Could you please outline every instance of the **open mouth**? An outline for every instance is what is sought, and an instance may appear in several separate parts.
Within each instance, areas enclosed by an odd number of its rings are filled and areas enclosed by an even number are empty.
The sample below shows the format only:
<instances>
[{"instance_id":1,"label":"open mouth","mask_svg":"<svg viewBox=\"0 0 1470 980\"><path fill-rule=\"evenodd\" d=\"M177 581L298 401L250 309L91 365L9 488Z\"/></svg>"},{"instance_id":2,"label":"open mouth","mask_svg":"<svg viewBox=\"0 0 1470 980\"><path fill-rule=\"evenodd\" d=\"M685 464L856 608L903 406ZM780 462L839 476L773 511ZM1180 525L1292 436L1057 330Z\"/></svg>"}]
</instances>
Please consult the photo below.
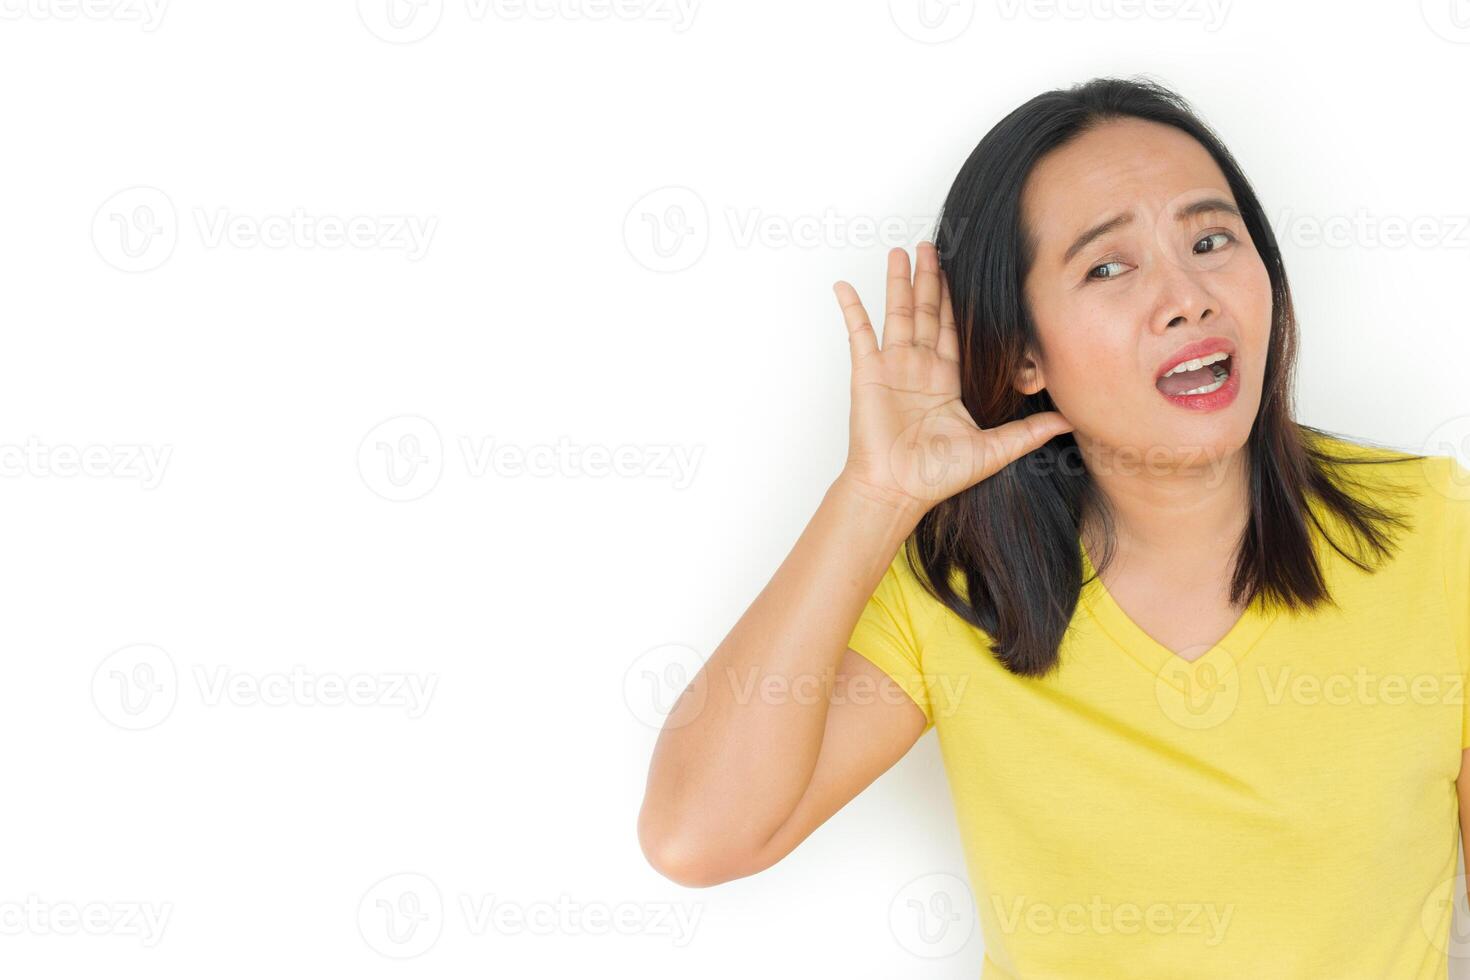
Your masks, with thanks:
<instances>
[{"instance_id":1,"label":"open mouth","mask_svg":"<svg viewBox=\"0 0 1470 980\"><path fill-rule=\"evenodd\" d=\"M1181 363L1156 381L1156 387L1164 394L1173 397L1209 394L1222 388L1228 382L1233 366L1233 357L1222 352Z\"/></svg>"}]
</instances>

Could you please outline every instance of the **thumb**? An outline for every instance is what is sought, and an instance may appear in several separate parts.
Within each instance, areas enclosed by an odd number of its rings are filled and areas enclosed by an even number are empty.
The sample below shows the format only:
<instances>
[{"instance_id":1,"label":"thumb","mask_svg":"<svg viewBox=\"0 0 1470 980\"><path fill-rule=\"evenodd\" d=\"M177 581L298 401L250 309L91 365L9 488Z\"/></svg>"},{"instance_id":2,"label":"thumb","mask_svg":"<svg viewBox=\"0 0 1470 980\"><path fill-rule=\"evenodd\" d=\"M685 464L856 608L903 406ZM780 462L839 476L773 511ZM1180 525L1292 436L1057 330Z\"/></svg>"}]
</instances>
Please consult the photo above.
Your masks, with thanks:
<instances>
[{"instance_id":1,"label":"thumb","mask_svg":"<svg viewBox=\"0 0 1470 980\"><path fill-rule=\"evenodd\" d=\"M1058 411L1045 411L1011 421L985 431L990 445L988 467L992 473L1040 447L1054 437L1074 430L1074 426Z\"/></svg>"}]
</instances>

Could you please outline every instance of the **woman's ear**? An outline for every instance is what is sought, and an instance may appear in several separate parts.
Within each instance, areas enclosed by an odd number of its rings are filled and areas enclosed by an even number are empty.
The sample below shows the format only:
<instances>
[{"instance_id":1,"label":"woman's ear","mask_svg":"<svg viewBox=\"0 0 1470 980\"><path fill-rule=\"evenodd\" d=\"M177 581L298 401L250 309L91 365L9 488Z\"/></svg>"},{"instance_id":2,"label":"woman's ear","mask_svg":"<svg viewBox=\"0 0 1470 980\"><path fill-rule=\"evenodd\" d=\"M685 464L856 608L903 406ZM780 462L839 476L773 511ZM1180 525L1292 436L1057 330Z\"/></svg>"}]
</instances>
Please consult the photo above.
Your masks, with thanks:
<instances>
[{"instance_id":1,"label":"woman's ear","mask_svg":"<svg viewBox=\"0 0 1470 980\"><path fill-rule=\"evenodd\" d=\"M1032 354L1028 352L1023 356L1021 364L1017 371L1014 384L1017 390L1026 395L1032 395L1046 387L1042 369Z\"/></svg>"}]
</instances>

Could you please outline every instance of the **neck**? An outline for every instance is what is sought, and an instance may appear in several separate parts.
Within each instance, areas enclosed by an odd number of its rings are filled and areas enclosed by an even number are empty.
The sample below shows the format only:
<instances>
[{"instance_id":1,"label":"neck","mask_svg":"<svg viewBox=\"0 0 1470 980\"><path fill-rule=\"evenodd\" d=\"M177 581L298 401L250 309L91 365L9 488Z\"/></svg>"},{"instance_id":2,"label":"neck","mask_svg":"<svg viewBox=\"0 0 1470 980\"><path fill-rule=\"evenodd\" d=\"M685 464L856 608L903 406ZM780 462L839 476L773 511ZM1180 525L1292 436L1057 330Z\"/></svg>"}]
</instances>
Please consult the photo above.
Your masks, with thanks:
<instances>
[{"instance_id":1,"label":"neck","mask_svg":"<svg viewBox=\"0 0 1470 980\"><path fill-rule=\"evenodd\" d=\"M1217 568L1230 557L1249 518L1249 459L1244 445L1223 456L1202 451L1196 458L1154 459L1133 452L1121 454L1077 438L1090 476L1112 512L1118 558L1130 556L1141 565L1172 569ZM1101 528L1085 515L1082 536L1090 558L1101 559Z\"/></svg>"}]
</instances>

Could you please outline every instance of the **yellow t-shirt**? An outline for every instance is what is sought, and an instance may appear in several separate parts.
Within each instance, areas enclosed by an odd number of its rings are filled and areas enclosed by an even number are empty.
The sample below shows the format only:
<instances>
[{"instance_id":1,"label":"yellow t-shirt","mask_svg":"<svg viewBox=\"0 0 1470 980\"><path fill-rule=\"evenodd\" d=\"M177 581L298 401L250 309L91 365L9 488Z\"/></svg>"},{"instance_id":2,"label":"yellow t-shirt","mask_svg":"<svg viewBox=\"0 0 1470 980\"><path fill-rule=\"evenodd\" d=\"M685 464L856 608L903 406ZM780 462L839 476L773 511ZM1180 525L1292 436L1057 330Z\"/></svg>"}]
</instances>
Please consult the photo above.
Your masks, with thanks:
<instances>
[{"instance_id":1,"label":"yellow t-shirt","mask_svg":"<svg viewBox=\"0 0 1470 980\"><path fill-rule=\"evenodd\" d=\"M1012 675L994 659L981 633L926 593L900 550L852 632L850 646L900 683L936 730L954 801L985 950L982 980L1150 980L1272 978L1396 980L1446 978L1448 955L1470 956L1463 939L1451 950L1452 905L1467 887L1456 858L1459 829L1456 781L1470 734L1464 679L1470 669L1470 472L1445 455L1424 460L1350 467L1348 472L1418 489L1417 495L1374 498L1413 520L1391 561L1366 574L1314 537L1336 607L1295 614L1253 606L1215 647L1192 663L1173 654L1138 627L1096 580L1086 584L1060 651L1061 669L1042 680ZM1334 439L1333 448L1369 451ZM1084 553L1084 581L1094 573Z\"/></svg>"}]
</instances>

